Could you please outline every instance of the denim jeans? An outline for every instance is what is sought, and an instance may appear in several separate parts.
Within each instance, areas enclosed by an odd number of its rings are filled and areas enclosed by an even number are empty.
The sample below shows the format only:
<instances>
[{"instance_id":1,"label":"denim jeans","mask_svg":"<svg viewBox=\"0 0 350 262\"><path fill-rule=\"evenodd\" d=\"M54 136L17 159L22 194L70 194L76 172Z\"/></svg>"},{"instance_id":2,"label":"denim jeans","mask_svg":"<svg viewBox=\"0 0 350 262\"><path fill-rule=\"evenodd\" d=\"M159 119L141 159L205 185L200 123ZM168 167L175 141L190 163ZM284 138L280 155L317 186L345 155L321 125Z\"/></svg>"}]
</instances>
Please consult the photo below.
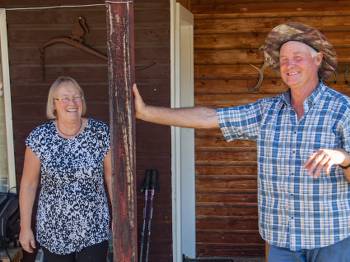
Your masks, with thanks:
<instances>
[{"instance_id":1,"label":"denim jeans","mask_svg":"<svg viewBox=\"0 0 350 262\"><path fill-rule=\"evenodd\" d=\"M308 250L292 251L288 249L270 245L269 255L268 258L268 262L350 262L350 237L329 246L318 248Z\"/></svg>"}]
</instances>

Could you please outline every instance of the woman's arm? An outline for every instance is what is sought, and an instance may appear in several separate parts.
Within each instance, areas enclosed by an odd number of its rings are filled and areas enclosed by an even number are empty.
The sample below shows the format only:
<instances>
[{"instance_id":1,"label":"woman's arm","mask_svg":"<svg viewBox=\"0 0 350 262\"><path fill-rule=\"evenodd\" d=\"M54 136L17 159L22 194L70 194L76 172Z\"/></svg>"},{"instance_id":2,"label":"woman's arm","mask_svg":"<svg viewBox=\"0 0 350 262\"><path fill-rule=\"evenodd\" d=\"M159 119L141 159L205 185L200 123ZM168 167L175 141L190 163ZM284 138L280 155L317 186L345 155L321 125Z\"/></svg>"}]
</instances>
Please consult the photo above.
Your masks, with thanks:
<instances>
[{"instance_id":1,"label":"woman's arm","mask_svg":"<svg viewBox=\"0 0 350 262\"><path fill-rule=\"evenodd\" d=\"M20 188L19 200L20 210L20 233L19 240L24 250L32 254L34 248L36 248L35 240L33 232L31 228L32 211L39 182L40 174L40 160L33 152L30 148L26 147L25 154L24 165Z\"/></svg>"}]
</instances>

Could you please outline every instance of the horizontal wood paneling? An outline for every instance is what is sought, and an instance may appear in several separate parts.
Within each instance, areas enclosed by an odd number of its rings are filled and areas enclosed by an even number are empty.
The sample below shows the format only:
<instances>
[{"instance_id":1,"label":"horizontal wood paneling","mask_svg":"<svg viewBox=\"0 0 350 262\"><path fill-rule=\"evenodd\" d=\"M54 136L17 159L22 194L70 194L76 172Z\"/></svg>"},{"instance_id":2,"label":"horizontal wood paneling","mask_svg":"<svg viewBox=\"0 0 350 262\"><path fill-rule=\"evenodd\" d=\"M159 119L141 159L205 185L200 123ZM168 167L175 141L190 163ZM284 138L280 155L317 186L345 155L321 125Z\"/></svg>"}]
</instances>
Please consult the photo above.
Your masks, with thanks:
<instances>
[{"instance_id":1,"label":"horizontal wood paneling","mask_svg":"<svg viewBox=\"0 0 350 262\"><path fill-rule=\"evenodd\" d=\"M200 221L200 223L197 222L197 229L202 230L213 228L213 226L215 226L217 230L225 230L229 228L239 228L239 230L248 230L257 229L258 227L258 221L256 217L246 217L243 219L237 219L237 216L229 217L220 217L216 216L211 218L203 219L203 217L198 217L198 221Z\"/></svg>"},{"instance_id":2,"label":"horizontal wood paneling","mask_svg":"<svg viewBox=\"0 0 350 262\"><path fill-rule=\"evenodd\" d=\"M196 168L196 172L197 178L201 176L207 177L210 176L237 176L243 178L246 176L250 176L248 177L254 176L256 177L257 168L256 165L248 166L238 166L230 165L218 166L214 166L209 164L207 165L198 165Z\"/></svg>"},{"instance_id":3,"label":"horizontal wood paneling","mask_svg":"<svg viewBox=\"0 0 350 262\"><path fill-rule=\"evenodd\" d=\"M238 241L242 241L250 243L255 243L260 244L261 240L257 235L252 232L248 230L233 231L219 232L214 232L206 230L199 230L197 237L198 242L203 242L207 241L211 239L215 239L216 241L214 242L218 243L222 242L225 243L229 242L230 243L234 243Z\"/></svg>"},{"instance_id":4,"label":"horizontal wood paneling","mask_svg":"<svg viewBox=\"0 0 350 262\"><path fill-rule=\"evenodd\" d=\"M197 185L196 189L198 193L229 193L252 192L256 192L256 177L234 177L216 177L207 179L203 178L196 178ZM200 202L202 203L197 203L197 206L201 206L208 203ZM214 204L219 206L221 202L215 202ZM229 203L225 203L225 205L229 205Z\"/></svg>"},{"instance_id":5,"label":"horizontal wood paneling","mask_svg":"<svg viewBox=\"0 0 350 262\"><path fill-rule=\"evenodd\" d=\"M325 0L315 1L287 0L278 2L270 0L239 0L235 1L225 0L191 0L191 9L195 16L194 37L195 104L199 106L219 107L234 106L250 103L262 98L275 96L288 89L280 79L278 72L269 69L265 70L263 83L259 91L253 93L250 88L257 83L258 73L250 64L260 67L263 63L263 55L259 48L263 45L267 33L278 24L288 21L299 21L318 28L324 33L336 48L339 64L336 79L334 75L327 83L339 91L350 95L350 39L344 36L348 35L350 30L350 2L343 0L335 1ZM218 256L222 257L239 256L262 256L264 252L264 242L259 238L257 219L257 184L256 143L246 140L227 143L218 129L212 130L196 130L196 200L197 256Z\"/></svg>"},{"instance_id":6,"label":"horizontal wood paneling","mask_svg":"<svg viewBox=\"0 0 350 262\"><path fill-rule=\"evenodd\" d=\"M195 91L196 95L199 96L203 94L233 94L240 95L248 93L249 91L248 87L251 87L255 85L257 81L256 79L201 79L196 81L195 86L196 90ZM264 79L263 84L260 89L258 94L274 95L278 94L287 90L287 88L281 80L277 78L271 78L269 79ZM336 76L338 78L331 77L326 83L332 86L336 90L343 93L348 93L350 89L350 79L345 79L345 74L341 74ZM215 86L215 88L212 87Z\"/></svg>"},{"instance_id":7,"label":"horizontal wood paneling","mask_svg":"<svg viewBox=\"0 0 350 262\"><path fill-rule=\"evenodd\" d=\"M255 148L255 143L251 141L245 140L239 140L239 142L234 141L228 144L222 137L215 136L215 137L208 135L209 136L204 136L200 137L198 134L195 141L197 149L204 150L207 148L211 149L214 146L218 148L221 147L230 148L234 148L238 150L245 148L245 149L250 148L256 149Z\"/></svg>"},{"instance_id":8,"label":"horizontal wood paneling","mask_svg":"<svg viewBox=\"0 0 350 262\"><path fill-rule=\"evenodd\" d=\"M226 241L225 243L203 242L197 242L197 254L203 257L230 257L234 256L243 257L251 256L249 257L256 257L261 256L262 252L260 250L264 250L264 243L259 244L249 243L242 246L242 241L238 241L234 242L230 242Z\"/></svg>"},{"instance_id":9,"label":"horizontal wood paneling","mask_svg":"<svg viewBox=\"0 0 350 262\"><path fill-rule=\"evenodd\" d=\"M195 26L196 33L201 34L207 34L212 33L216 34L220 33L249 32L264 32L268 33L271 29L277 25L286 21L286 18L257 17L255 18L233 18L197 19ZM296 17L292 20L301 22L318 28L324 32L330 31L334 31L347 32L347 28L350 24L350 22L343 18L347 17L341 16L336 15L334 16Z\"/></svg>"},{"instance_id":10,"label":"horizontal wood paneling","mask_svg":"<svg viewBox=\"0 0 350 262\"><path fill-rule=\"evenodd\" d=\"M196 14L213 14L217 16L224 16L226 14L231 17L247 17L251 18L258 17L284 17L288 18L291 16L315 16L323 14L330 15L349 15L349 2L345 0L334 0L336 1L326 0L317 1L313 0L309 1L295 0L279 1L277 5L275 1L256 0L240 1L232 1L228 0L220 1L211 1L191 0L191 9Z\"/></svg>"},{"instance_id":11,"label":"horizontal wood paneling","mask_svg":"<svg viewBox=\"0 0 350 262\"><path fill-rule=\"evenodd\" d=\"M264 42L266 36L266 32L253 31L248 32L236 32L228 33L200 34L196 34L194 37L194 46L196 51L200 51L202 49L216 50L220 49L227 50L227 49L231 50L234 48L244 49L255 48L259 48ZM344 34L342 31L326 31L327 37L332 44L340 48L345 47L350 47L350 39L346 38L343 38Z\"/></svg>"},{"instance_id":12,"label":"horizontal wood paneling","mask_svg":"<svg viewBox=\"0 0 350 262\"><path fill-rule=\"evenodd\" d=\"M232 204L232 202L229 206L228 204L223 207L218 207L218 206L214 204L208 205L207 206L203 204L199 205L197 203L196 208L196 212L201 214L203 216L207 215L208 216L209 216L215 213L216 216L237 216L242 217L243 220L245 216L257 216L258 212L256 203L254 206L247 207L249 206L242 206L240 203L236 204Z\"/></svg>"},{"instance_id":13,"label":"horizontal wood paneling","mask_svg":"<svg viewBox=\"0 0 350 262\"><path fill-rule=\"evenodd\" d=\"M196 64L200 65L201 64L206 65L211 64L215 65L216 64L221 64L219 65L225 64L229 65L234 64L256 64L263 63L263 54L260 52L256 52L256 49L241 49L239 50L237 49L219 50L213 49L215 50L199 50L195 52L195 56ZM350 46L348 47L338 47L337 49L338 63L350 63Z\"/></svg>"},{"instance_id":14,"label":"horizontal wood paneling","mask_svg":"<svg viewBox=\"0 0 350 262\"><path fill-rule=\"evenodd\" d=\"M236 163L240 163L243 165L248 165L252 162L256 161L256 154L255 150L253 151L230 150L226 150L226 148L218 148L215 150L207 150L209 149L204 150L196 151L196 162L199 164L207 164L209 163L213 165L230 164Z\"/></svg>"}]
</instances>

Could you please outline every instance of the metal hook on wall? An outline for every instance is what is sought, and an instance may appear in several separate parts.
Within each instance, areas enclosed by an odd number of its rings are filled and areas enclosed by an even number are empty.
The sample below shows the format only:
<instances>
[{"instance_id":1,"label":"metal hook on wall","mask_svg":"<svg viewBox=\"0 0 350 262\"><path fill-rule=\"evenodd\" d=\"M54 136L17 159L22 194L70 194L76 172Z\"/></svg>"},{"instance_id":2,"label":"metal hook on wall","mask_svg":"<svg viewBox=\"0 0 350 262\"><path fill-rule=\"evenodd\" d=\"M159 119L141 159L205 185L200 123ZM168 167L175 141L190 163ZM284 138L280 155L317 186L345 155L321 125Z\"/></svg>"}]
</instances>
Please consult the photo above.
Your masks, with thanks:
<instances>
[{"instance_id":1,"label":"metal hook on wall","mask_svg":"<svg viewBox=\"0 0 350 262\"><path fill-rule=\"evenodd\" d=\"M107 56L101 53L89 46L85 44L85 34L89 32L89 30L85 18L81 16L78 16L72 27L71 35L66 37L57 37L50 40L44 43L39 49L43 76L43 79L45 79L45 49L50 46L57 44L65 44L95 56L102 59L107 60Z\"/></svg>"},{"instance_id":2,"label":"metal hook on wall","mask_svg":"<svg viewBox=\"0 0 350 262\"><path fill-rule=\"evenodd\" d=\"M50 40L46 42L39 48L41 64L43 77L43 80L45 80L45 49L50 46L57 44L65 44L80 50L84 52L104 60L106 61L108 60L108 56L98 51L84 43L85 41L85 34L89 32L88 26L85 19L81 16L79 16L73 25L72 30L71 36L61 37L57 37ZM153 61L147 65L135 66L135 70L145 70L155 65L157 63Z\"/></svg>"}]
</instances>

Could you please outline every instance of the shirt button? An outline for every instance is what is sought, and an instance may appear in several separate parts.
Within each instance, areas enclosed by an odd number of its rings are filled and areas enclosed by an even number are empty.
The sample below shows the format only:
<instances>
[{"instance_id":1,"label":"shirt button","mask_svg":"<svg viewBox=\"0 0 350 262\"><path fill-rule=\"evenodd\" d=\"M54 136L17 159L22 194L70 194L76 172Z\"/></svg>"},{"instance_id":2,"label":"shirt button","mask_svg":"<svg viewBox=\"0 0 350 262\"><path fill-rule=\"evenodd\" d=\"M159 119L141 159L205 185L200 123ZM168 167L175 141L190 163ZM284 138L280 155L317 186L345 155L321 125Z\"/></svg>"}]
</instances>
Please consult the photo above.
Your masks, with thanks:
<instances>
[{"instance_id":1,"label":"shirt button","mask_svg":"<svg viewBox=\"0 0 350 262\"><path fill-rule=\"evenodd\" d=\"M292 133L297 134L297 132L295 131Z\"/></svg>"}]
</instances>

